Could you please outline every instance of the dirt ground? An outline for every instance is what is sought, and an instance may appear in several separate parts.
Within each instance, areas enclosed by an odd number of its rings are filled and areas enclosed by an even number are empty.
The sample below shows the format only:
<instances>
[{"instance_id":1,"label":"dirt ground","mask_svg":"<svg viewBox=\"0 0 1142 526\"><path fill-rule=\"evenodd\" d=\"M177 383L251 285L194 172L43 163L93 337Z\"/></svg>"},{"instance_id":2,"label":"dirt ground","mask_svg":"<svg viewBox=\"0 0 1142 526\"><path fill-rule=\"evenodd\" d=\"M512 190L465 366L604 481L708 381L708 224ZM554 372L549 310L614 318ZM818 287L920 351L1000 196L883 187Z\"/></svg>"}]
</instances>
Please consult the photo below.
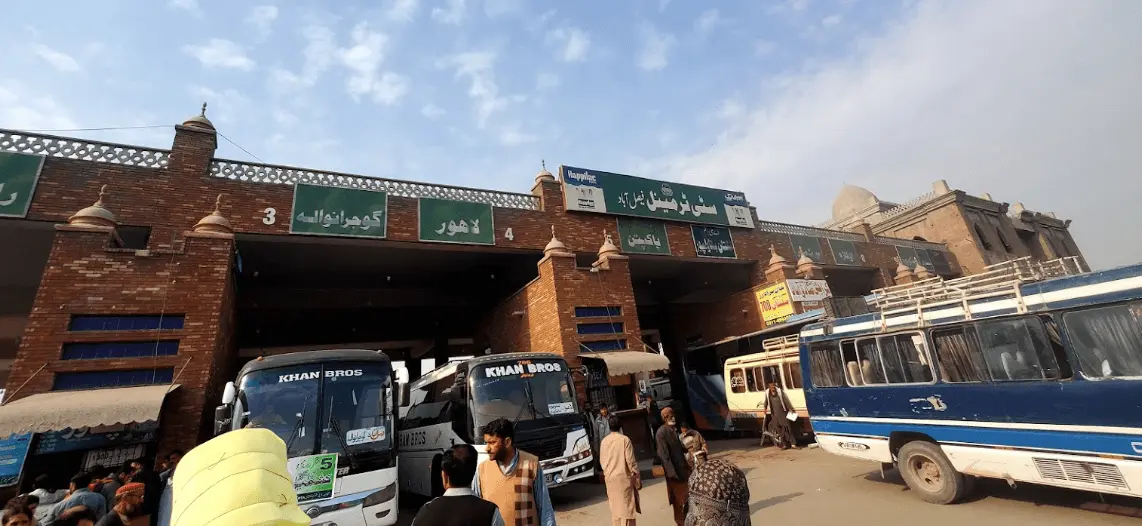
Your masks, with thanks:
<instances>
[{"instance_id":1,"label":"dirt ground","mask_svg":"<svg viewBox=\"0 0 1142 526\"><path fill-rule=\"evenodd\" d=\"M1082 525L1142 525L1142 500L1106 497L1105 503L1095 494L1022 484L1012 490L1004 481L980 481L972 498L963 503L949 506L930 505L913 496L894 473L883 481L877 465L830 455L818 449L779 451L772 448L758 449L754 440L711 442L712 456L729 460L745 471L750 484L752 520L756 526L775 520L783 524L834 524L890 526L898 525L957 526L978 522L986 524ZM611 524L602 484L574 483L551 491L559 526L599 526ZM642 513L638 523L666 526L673 522L662 479L646 480L641 495ZM401 510L401 524L410 524L416 508Z\"/></svg>"}]
</instances>

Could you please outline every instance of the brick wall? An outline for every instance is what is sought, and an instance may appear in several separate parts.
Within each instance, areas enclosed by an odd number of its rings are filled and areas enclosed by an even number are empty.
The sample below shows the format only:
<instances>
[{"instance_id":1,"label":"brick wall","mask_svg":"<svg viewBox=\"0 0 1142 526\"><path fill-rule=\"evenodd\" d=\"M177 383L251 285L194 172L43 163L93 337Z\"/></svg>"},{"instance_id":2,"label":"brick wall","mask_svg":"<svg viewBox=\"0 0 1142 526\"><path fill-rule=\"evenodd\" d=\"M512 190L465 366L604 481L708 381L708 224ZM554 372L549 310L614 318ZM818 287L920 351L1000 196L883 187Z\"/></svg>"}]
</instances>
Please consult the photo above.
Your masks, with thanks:
<instances>
[{"instance_id":1,"label":"brick wall","mask_svg":"<svg viewBox=\"0 0 1142 526\"><path fill-rule=\"evenodd\" d=\"M220 338L225 326L233 327L224 314L225 297L232 294L229 283L233 240L187 236L177 249L153 252L148 256L137 256L134 251L108 249L109 232L58 228L47 265L7 384L8 396L14 400L52 389L54 373L173 367L180 387L168 397L164 414L179 416L162 420L162 449L193 447L202 435L204 407L207 403L207 392L216 372ZM62 345L69 342L145 341L160 339L179 339L178 353L174 356L101 360L60 360ZM127 315L129 314L184 314L184 329L155 331L107 331L70 333L66 330L72 314Z\"/></svg>"}]
</instances>

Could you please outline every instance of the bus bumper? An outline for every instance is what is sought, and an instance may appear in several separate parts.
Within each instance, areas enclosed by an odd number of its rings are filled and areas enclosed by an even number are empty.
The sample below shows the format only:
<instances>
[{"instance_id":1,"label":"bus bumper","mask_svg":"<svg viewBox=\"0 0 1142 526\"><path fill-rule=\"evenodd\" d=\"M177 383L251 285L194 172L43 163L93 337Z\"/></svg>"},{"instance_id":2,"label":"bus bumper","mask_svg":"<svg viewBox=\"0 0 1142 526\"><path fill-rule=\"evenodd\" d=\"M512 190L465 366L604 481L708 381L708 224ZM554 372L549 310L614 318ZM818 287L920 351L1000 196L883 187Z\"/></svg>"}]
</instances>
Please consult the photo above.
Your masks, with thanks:
<instances>
[{"instance_id":1,"label":"bus bumper","mask_svg":"<svg viewBox=\"0 0 1142 526\"><path fill-rule=\"evenodd\" d=\"M388 500L367 506L366 498L375 492L370 491L365 493L353 495L321 502L300 504L301 509L311 518L311 526L390 526L397 524L399 498L395 496Z\"/></svg>"}]
</instances>

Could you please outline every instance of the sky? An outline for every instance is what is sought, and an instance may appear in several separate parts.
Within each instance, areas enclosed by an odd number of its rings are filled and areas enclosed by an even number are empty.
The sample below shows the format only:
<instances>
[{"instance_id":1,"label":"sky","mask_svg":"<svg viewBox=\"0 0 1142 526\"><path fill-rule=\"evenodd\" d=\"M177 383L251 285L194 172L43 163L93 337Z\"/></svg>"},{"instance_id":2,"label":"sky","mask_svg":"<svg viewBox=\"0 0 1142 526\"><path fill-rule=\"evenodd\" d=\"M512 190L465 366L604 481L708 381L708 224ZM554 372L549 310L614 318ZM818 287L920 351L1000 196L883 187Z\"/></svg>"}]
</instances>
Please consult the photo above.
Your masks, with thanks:
<instances>
[{"instance_id":1,"label":"sky","mask_svg":"<svg viewBox=\"0 0 1142 526\"><path fill-rule=\"evenodd\" d=\"M59 1L51 9L68 16L48 16L38 3L14 2L0 21L0 128L31 130L118 129L56 132L56 134L169 149L175 124L198 113L202 102L221 135L217 157L526 193L543 160L551 170L563 164L745 192L761 219L811 225L830 219L831 202L844 183L865 186L885 200L902 202L930 190L940 178L956 188L1071 219L1076 241L1095 269L1142 261L1142 216L1136 210L1142 189L1142 3L1136 0L763 0L752 2L637 0L604 3L509 0L373 0L303 1L141 0Z\"/></svg>"}]
</instances>

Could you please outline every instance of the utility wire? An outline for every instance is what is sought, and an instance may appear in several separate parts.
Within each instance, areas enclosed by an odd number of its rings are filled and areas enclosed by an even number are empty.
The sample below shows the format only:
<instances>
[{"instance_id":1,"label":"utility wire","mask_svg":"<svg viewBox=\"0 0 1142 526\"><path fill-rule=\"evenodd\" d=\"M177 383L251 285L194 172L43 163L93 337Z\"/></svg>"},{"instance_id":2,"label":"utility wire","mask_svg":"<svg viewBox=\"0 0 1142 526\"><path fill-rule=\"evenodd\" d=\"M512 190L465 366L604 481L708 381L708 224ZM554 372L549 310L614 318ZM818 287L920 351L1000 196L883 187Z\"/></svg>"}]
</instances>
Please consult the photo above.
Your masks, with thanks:
<instances>
[{"instance_id":1,"label":"utility wire","mask_svg":"<svg viewBox=\"0 0 1142 526\"><path fill-rule=\"evenodd\" d=\"M239 145L229 138L220 132L215 132L228 142L259 162L266 164L268 163Z\"/></svg>"}]
</instances>

